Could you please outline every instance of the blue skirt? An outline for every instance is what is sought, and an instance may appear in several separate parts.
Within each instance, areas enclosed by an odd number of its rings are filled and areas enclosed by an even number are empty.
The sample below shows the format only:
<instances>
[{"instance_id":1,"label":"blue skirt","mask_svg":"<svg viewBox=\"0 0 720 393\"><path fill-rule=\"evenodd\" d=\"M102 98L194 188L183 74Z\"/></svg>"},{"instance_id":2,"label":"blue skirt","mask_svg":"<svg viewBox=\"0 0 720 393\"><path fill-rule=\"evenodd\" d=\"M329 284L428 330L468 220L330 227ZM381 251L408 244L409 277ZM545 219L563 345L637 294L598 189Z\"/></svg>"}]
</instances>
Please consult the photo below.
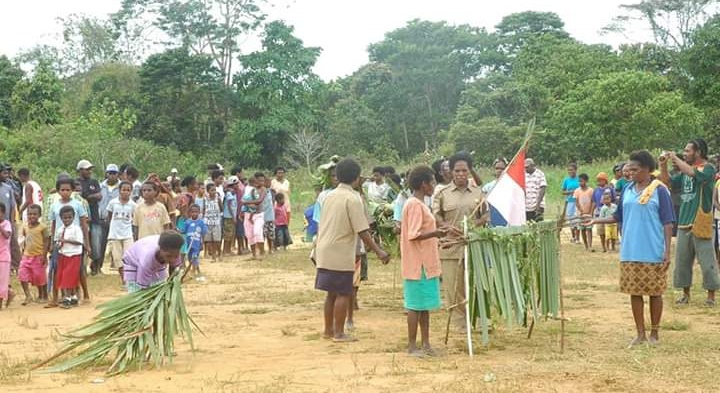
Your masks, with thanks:
<instances>
[{"instance_id":1,"label":"blue skirt","mask_svg":"<svg viewBox=\"0 0 720 393\"><path fill-rule=\"evenodd\" d=\"M436 310L441 307L440 286L439 277L427 278L423 267L420 280L414 280L404 279L403 283L404 297L404 305L405 309L413 311L425 311Z\"/></svg>"}]
</instances>

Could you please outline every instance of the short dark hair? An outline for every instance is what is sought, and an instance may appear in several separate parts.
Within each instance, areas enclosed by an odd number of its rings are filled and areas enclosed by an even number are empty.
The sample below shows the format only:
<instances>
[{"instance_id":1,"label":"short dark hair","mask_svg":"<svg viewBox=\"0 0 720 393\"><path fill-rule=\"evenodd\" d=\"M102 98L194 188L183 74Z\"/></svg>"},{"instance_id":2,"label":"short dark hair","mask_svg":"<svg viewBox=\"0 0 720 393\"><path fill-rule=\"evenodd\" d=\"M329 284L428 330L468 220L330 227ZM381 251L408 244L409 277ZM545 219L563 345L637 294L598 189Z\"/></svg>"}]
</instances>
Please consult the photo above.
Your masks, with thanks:
<instances>
[{"instance_id":1,"label":"short dark hair","mask_svg":"<svg viewBox=\"0 0 720 393\"><path fill-rule=\"evenodd\" d=\"M213 170L211 174L211 179L214 180L215 180L221 176L224 176L224 171L220 170Z\"/></svg>"},{"instance_id":2,"label":"short dark hair","mask_svg":"<svg viewBox=\"0 0 720 393\"><path fill-rule=\"evenodd\" d=\"M62 207L59 212L59 216L61 217L65 214L69 213L72 214L73 218L75 215L75 211L73 207L69 205L66 205Z\"/></svg>"},{"instance_id":3,"label":"short dark hair","mask_svg":"<svg viewBox=\"0 0 720 393\"><path fill-rule=\"evenodd\" d=\"M394 174L396 173L396 169L392 166L386 166L384 167L383 167L385 175L386 174Z\"/></svg>"},{"instance_id":4,"label":"short dark hair","mask_svg":"<svg viewBox=\"0 0 720 393\"><path fill-rule=\"evenodd\" d=\"M360 175L361 171L361 167L355 160L348 158L342 160L337 164L336 169L336 176L339 182L346 184L350 184L357 180Z\"/></svg>"},{"instance_id":5,"label":"short dark hair","mask_svg":"<svg viewBox=\"0 0 720 393\"><path fill-rule=\"evenodd\" d=\"M569 162L567 166L570 167L571 167L577 170L578 166L576 162Z\"/></svg>"},{"instance_id":6,"label":"short dark hair","mask_svg":"<svg viewBox=\"0 0 720 393\"><path fill-rule=\"evenodd\" d=\"M256 172L254 175L254 176L256 179L258 178L262 178L260 177L264 178L265 177L264 173L260 172Z\"/></svg>"},{"instance_id":7,"label":"short dark hair","mask_svg":"<svg viewBox=\"0 0 720 393\"><path fill-rule=\"evenodd\" d=\"M708 157L708 148L707 144L705 140L701 138L697 138L693 140L688 142L688 143L692 145L694 150L699 153L699 154L702 158L707 159Z\"/></svg>"},{"instance_id":8,"label":"short dark hair","mask_svg":"<svg viewBox=\"0 0 720 393\"><path fill-rule=\"evenodd\" d=\"M473 165L473 160L469 153L465 152L466 151L462 151L457 153L450 157L449 162L450 169L453 170L457 162L463 161L467 164L469 169L472 169Z\"/></svg>"},{"instance_id":9,"label":"short dark hair","mask_svg":"<svg viewBox=\"0 0 720 393\"><path fill-rule=\"evenodd\" d=\"M36 204L33 204L27 207L27 211L33 210L37 210L38 214L41 215L42 213L42 208L40 205Z\"/></svg>"},{"instance_id":10,"label":"short dark hair","mask_svg":"<svg viewBox=\"0 0 720 393\"><path fill-rule=\"evenodd\" d=\"M377 166L372 169L373 174L374 173L381 173L379 174L384 175L386 173L385 170L386 169L385 167Z\"/></svg>"},{"instance_id":11,"label":"short dark hair","mask_svg":"<svg viewBox=\"0 0 720 393\"><path fill-rule=\"evenodd\" d=\"M434 171L435 175L435 179L437 183L440 183L444 180L442 172L442 165L445 160L444 157L433 162L431 166Z\"/></svg>"},{"instance_id":12,"label":"short dark hair","mask_svg":"<svg viewBox=\"0 0 720 393\"><path fill-rule=\"evenodd\" d=\"M274 173L275 175L280 171L287 172L285 168L281 166L279 166L274 169Z\"/></svg>"},{"instance_id":13,"label":"short dark hair","mask_svg":"<svg viewBox=\"0 0 720 393\"><path fill-rule=\"evenodd\" d=\"M139 172L136 167L128 166L125 170L125 174L128 176L132 177L134 179L138 179L139 177Z\"/></svg>"},{"instance_id":14,"label":"short dark hair","mask_svg":"<svg viewBox=\"0 0 720 393\"><path fill-rule=\"evenodd\" d=\"M580 179L587 181L589 181L589 177L588 174L584 173L582 173L577 177Z\"/></svg>"},{"instance_id":15,"label":"short dark hair","mask_svg":"<svg viewBox=\"0 0 720 393\"><path fill-rule=\"evenodd\" d=\"M152 186L155 192L159 192L159 186L156 182L147 180L149 181L145 181L142 185L143 186L149 185Z\"/></svg>"},{"instance_id":16,"label":"short dark hair","mask_svg":"<svg viewBox=\"0 0 720 393\"><path fill-rule=\"evenodd\" d=\"M205 185L205 188L208 193L211 190L215 190L217 189L214 183L209 183Z\"/></svg>"},{"instance_id":17,"label":"short dark hair","mask_svg":"<svg viewBox=\"0 0 720 393\"><path fill-rule=\"evenodd\" d=\"M119 183L118 190L121 190L123 186L129 186L132 192L133 187L132 183L131 183L127 181L122 181Z\"/></svg>"},{"instance_id":18,"label":"short dark hair","mask_svg":"<svg viewBox=\"0 0 720 393\"><path fill-rule=\"evenodd\" d=\"M193 183L192 182L196 180L196 177L194 176L187 176L183 178L180 184L182 185L180 186L186 187Z\"/></svg>"},{"instance_id":19,"label":"short dark hair","mask_svg":"<svg viewBox=\"0 0 720 393\"><path fill-rule=\"evenodd\" d=\"M243 171L243 167L239 164L232 167L231 172L232 174L236 174L239 173Z\"/></svg>"},{"instance_id":20,"label":"short dark hair","mask_svg":"<svg viewBox=\"0 0 720 393\"><path fill-rule=\"evenodd\" d=\"M200 209L200 206L198 204L194 203L193 203L189 206L188 210L190 210L194 208Z\"/></svg>"},{"instance_id":21,"label":"short dark hair","mask_svg":"<svg viewBox=\"0 0 720 393\"><path fill-rule=\"evenodd\" d=\"M24 168L20 168L17 172L17 175L20 176L28 176L30 175L30 171L28 168L22 167Z\"/></svg>"},{"instance_id":22,"label":"short dark hair","mask_svg":"<svg viewBox=\"0 0 720 393\"><path fill-rule=\"evenodd\" d=\"M656 162L654 158L650 152L646 150L637 150L630 153L629 157L629 161L633 161L637 163L640 167L648 169L648 171L653 172L656 168Z\"/></svg>"},{"instance_id":23,"label":"short dark hair","mask_svg":"<svg viewBox=\"0 0 720 393\"><path fill-rule=\"evenodd\" d=\"M414 168L413 168L409 174L408 179L411 189L415 191L420 189L423 183L431 183L433 179L434 173L433 169L427 166L419 166Z\"/></svg>"},{"instance_id":24,"label":"short dark hair","mask_svg":"<svg viewBox=\"0 0 720 393\"><path fill-rule=\"evenodd\" d=\"M277 193L275 196L276 203L277 202L284 202L284 194L280 193Z\"/></svg>"},{"instance_id":25,"label":"short dark hair","mask_svg":"<svg viewBox=\"0 0 720 393\"><path fill-rule=\"evenodd\" d=\"M394 183L398 186L400 186L402 182L402 180L400 176L395 173L392 173L386 176Z\"/></svg>"},{"instance_id":26,"label":"short dark hair","mask_svg":"<svg viewBox=\"0 0 720 393\"><path fill-rule=\"evenodd\" d=\"M74 189L75 185L75 180L68 176L62 176L57 179L56 184L56 190L60 190L61 185L65 184L70 185L71 189Z\"/></svg>"},{"instance_id":27,"label":"short dark hair","mask_svg":"<svg viewBox=\"0 0 720 393\"><path fill-rule=\"evenodd\" d=\"M130 165L129 163L124 163L119 166L119 172L121 173L125 173L127 168L131 166Z\"/></svg>"},{"instance_id":28,"label":"short dark hair","mask_svg":"<svg viewBox=\"0 0 720 393\"><path fill-rule=\"evenodd\" d=\"M185 242L183 236L177 232L173 230L166 230L160 234L158 242L158 246L163 250L180 250L184 243Z\"/></svg>"}]
</instances>

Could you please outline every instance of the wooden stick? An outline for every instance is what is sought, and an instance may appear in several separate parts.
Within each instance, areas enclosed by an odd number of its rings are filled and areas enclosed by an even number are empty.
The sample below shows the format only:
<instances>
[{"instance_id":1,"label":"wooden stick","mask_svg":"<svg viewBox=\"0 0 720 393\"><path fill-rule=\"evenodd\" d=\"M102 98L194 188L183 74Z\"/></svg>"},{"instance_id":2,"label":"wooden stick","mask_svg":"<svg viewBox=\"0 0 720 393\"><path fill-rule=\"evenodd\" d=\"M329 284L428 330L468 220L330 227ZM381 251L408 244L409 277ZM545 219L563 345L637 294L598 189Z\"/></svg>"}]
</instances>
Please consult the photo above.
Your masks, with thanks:
<instances>
[{"instance_id":1,"label":"wooden stick","mask_svg":"<svg viewBox=\"0 0 720 393\"><path fill-rule=\"evenodd\" d=\"M565 343L565 325L566 319L564 315L564 306L563 293L562 276L560 244L560 237L561 227L564 223L567 209L567 200L566 200L563 208L561 216L558 221L557 240L558 245L557 250L558 268L559 292L561 327L560 347L561 353L564 353Z\"/></svg>"}]
</instances>

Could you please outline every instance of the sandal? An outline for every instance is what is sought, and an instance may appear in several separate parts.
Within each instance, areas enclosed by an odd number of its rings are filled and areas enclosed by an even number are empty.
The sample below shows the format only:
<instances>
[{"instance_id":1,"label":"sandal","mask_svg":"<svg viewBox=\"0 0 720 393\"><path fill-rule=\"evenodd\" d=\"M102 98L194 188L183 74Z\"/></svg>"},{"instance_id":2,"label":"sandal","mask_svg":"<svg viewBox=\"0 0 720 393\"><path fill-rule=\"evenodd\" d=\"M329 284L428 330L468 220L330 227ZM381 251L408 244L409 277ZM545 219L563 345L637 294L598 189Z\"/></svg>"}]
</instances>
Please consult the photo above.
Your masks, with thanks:
<instances>
[{"instance_id":1,"label":"sandal","mask_svg":"<svg viewBox=\"0 0 720 393\"><path fill-rule=\"evenodd\" d=\"M707 299L704 301L704 305L707 307L715 307L716 303L717 302L713 299Z\"/></svg>"},{"instance_id":2,"label":"sandal","mask_svg":"<svg viewBox=\"0 0 720 393\"><path fill-rule=\"evenodd\" d=\"M683 296L677 299L675 303L677 305L688 305L689 303L689 297L684 295Z\"/></svg>"}]
</instances>

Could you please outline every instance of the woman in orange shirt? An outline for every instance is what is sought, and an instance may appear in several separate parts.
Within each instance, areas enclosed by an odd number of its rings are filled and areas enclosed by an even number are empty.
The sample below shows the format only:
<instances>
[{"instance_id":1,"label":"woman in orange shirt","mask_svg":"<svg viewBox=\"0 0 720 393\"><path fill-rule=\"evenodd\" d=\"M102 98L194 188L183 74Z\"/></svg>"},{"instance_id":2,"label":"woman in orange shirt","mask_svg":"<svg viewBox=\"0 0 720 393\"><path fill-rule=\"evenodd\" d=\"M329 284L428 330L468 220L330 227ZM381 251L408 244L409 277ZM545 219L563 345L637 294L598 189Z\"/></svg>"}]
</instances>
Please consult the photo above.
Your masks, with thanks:
<instances>
[{"instance_id":1,"label":"woman in orange shirt","mask_svg":"<svg viewBox=\"0 0 720 393\"><path fill-rule=\"evenodd\" d=\"M447 228L437 228L435 219L430 209L424 202L425 196L432 196L434 189L434 172L429 166L418 166L411 171L408 178L413 194L406 203L402 212L400 246L405 305L407 311L408 337L408 355L420 357L436 355L429 343L429 311L439 309L441 305L439 279L441 272L437 238L445 236L447 232ZM422 348L418 348L416 343L417 329L419 324L421 332Z\"/></svg>"}]
</instances>

